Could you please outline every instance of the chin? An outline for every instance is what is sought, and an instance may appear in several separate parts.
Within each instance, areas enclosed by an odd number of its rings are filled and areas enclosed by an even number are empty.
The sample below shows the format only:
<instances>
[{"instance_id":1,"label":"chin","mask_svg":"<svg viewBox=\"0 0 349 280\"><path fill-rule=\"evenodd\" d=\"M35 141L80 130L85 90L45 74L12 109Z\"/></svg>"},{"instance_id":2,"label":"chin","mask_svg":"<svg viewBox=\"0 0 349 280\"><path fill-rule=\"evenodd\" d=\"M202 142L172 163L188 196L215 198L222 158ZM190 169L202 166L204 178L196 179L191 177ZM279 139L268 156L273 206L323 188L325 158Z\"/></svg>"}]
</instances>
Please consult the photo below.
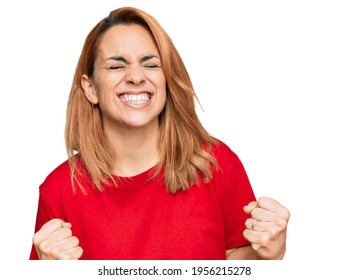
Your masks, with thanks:
<instances>
[{"instance_id":1,"label":"chin","mask_svg":"<svg viewBox=\"0 0 349 280\"><path fill-rule=\"evenodd\" d=\"M143 119L141 120L139 119L135 120L131 120L125 121L125 125L131 128L144 128L156 126L157 128L158 124L158 118L151 120L147 120Z\"/></svg>"}]
</instances>

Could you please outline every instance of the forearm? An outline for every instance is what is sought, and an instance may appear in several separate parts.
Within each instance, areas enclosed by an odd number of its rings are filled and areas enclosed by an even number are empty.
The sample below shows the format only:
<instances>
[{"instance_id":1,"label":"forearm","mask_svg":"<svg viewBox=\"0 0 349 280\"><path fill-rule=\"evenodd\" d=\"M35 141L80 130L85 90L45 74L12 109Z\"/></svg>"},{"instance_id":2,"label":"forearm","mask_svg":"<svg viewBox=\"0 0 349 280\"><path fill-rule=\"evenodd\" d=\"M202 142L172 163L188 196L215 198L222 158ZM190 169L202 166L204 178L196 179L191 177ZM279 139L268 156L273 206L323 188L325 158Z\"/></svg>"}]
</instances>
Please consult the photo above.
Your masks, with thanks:
<instances>
[{"instance_id":1,"label":"forearm","mask_svg":"<svg viewBox=\"0 0 349 280\"><path fill-rule=\"evenodd\" d=\"M245 246L230 250L229 251L231 252L227 252L226 259L229 260L260 260L260 259L256 253L249 244L248 246Z\"/></svg>"}]
</instances>

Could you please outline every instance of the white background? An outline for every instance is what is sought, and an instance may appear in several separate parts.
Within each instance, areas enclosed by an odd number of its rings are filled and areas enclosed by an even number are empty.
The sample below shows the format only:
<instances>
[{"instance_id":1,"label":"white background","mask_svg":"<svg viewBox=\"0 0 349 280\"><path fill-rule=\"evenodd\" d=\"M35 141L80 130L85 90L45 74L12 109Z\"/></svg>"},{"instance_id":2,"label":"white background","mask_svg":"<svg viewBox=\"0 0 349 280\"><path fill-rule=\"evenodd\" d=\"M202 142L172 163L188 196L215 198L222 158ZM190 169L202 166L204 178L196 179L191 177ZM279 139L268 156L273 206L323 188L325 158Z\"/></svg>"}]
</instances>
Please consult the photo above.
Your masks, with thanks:
<instances>
[{"instance_id":1,"label":"white background","mask_svg":"<svg viewBox=\"0 0 349 280\"><path fill-rule=\"evenodd\" d=\"M123 6L133 6L143 9L157 19L173 40L185 63L204 111L198 107L198 113L204 125L211 134L227 143L239 156L244 164L257 196L271 196L289 208L292 214L288 230L288 249L284 262L275 264L283 267L281 276L285 279L306 273L313 276L343 275L348 249L348 207L347 190L349 186L349 100L349 10L346 1L170 1L23 1L0 2L1 107L0 112L1 209L2 272L26 269L37 277L38 271L28 264L36 212L39 186L48 174L66 158L64 142L65 113L67 100L75 68L85 37L94 25L114 9ZM275 267L266 273L275 274Z\"/></svg>"}]
</instances>

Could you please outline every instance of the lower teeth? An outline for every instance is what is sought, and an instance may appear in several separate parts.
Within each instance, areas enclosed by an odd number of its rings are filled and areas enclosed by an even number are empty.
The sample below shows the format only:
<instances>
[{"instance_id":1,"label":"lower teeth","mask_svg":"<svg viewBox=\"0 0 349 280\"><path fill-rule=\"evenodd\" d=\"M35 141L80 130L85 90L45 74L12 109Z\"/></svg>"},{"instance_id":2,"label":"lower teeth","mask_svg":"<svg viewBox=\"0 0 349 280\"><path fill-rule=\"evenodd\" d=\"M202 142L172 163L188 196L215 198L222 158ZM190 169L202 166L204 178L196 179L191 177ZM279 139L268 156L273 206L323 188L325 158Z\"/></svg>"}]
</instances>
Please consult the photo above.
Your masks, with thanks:
<instances>
[{"instance_id":1,"label":"lower teeth","mask_svg":"<svg viewBox=\"0 0 349 280\"><path fill-rule=\"evenodd\" d=\"M130 101L126 101L127 103L136 104L141 104L146 103L150 100L132 100Z\"/></svg>"}]
</instances>

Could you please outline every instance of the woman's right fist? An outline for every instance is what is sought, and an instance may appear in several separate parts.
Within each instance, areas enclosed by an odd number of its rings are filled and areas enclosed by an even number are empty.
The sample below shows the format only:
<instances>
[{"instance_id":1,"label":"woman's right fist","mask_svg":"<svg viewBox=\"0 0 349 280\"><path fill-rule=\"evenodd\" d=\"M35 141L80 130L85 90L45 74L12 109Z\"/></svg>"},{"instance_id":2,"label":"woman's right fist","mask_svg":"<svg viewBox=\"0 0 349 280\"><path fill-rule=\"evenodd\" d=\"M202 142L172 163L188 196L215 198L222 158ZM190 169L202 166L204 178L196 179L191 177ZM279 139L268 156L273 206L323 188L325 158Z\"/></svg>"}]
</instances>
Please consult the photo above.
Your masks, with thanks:
<instances>
[{"instance_id":1,"label":"woman's right fist","mask_svg":"<svg viewBox=\"0 0 349 280\"><path fill-rule=\"evenodd\" d=\"M67 223L60 219L52 219L42 226L42 228L34 234L33 239L32 239L40 260L75 260L79 259L82 255L83 251L79 244L78 238L72 235L71 224Z\"/></svg>"}]
</instances>

